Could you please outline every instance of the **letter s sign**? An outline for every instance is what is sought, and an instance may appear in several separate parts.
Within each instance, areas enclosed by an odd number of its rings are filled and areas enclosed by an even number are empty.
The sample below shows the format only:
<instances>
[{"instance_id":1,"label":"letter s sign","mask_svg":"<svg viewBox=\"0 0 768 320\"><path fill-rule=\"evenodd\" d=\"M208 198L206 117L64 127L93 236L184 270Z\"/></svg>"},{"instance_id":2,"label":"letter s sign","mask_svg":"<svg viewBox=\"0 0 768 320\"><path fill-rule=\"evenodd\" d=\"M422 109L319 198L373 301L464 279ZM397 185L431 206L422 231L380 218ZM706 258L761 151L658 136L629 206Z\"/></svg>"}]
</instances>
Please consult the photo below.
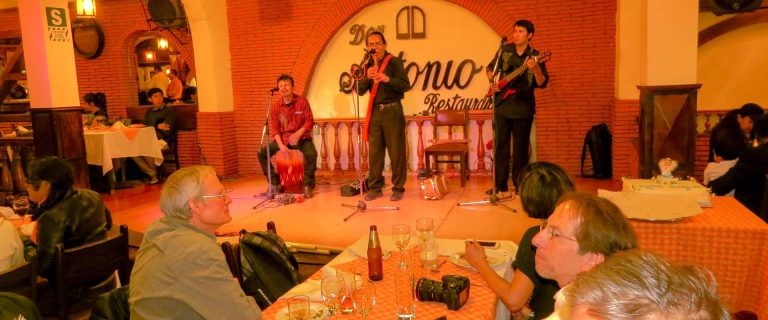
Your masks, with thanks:
<instances>
[{"instance_id":1,"label":"letter s sign","mask_svg":"<svg viewBox=\"0 0 768 320\"><path fill-rule=\"evenodd\" d=\"M67 23L66 12L64 8L46 7L46 11L47 23L49 27L67 27Z\"/></svg>"}]
</instances>

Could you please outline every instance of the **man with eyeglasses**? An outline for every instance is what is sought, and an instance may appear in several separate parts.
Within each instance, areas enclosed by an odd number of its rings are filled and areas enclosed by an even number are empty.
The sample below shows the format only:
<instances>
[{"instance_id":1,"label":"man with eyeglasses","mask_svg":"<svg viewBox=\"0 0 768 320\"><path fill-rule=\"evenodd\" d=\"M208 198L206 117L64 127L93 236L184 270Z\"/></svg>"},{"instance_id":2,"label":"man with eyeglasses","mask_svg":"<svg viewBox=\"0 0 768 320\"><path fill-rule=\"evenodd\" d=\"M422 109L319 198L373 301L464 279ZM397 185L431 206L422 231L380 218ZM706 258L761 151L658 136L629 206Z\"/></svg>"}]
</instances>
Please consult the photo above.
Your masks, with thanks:
<instances>
[{"instance_id":1,"label":"man with eyeglasses","mask_svg":"<svg viewBox=\"0 0 768 320\"><path fill-rule=\"evenodd\" d=\"M541 226L540 232L534 237L532 243L536 246L535 267L538 274L545 278L555 280L558 284L562 288L576 280L580 273L588 271L600 264L613 254L620 251L632 249L637 247L637 235L627 219L616 205L607 200L588 193L578 192L571 192L563 196L554 212ZM562 300L558 298L555 307L555 313L549 318L557 319Z\"/></svg>"},{"instance_id":2,"label":"man with eyeglasses","mask_svg":"<svg viewBox=\"0 0 768 320\"><path fill-rule=\"evenodd\" d=\"M160 208L164 215L147 229L132 272L129 298L131 319L261 319L261 310L253 299L245 294L233 277L214 235L215 230L232 220L228 207L232 200L227 194L229 190L222 185L211 166L192 166L178 170L169 177L161 191Z\"/></svg>"},{"instance_id":3,"label":"man with eyeglasses","mask_svg":"<svg viewBox=\"0 0 768 320\"><path fill-rule=\"evenodd\" d=\"M386 51L387 43L383 33L375 31L368 34L366 41L370 55L370 60L366 65L367 70L366 77L358 82L356 89L358 94L362 95L370 91L370 95L363 133L363 141L369 141L370 156L370 165L368 183L369 191L365 196L365 201L371 201L383 196L382 188L384 184L382 173L384 168L385 152L389 153L390 163L392 171L392 190L391 201L398 201L402 199L405 191L404 187L407 175L405 127L405 118L401 101L404 97L404 93L410 89L410 83L404 68L403 61Z\"/></svg>"}]
</instances>

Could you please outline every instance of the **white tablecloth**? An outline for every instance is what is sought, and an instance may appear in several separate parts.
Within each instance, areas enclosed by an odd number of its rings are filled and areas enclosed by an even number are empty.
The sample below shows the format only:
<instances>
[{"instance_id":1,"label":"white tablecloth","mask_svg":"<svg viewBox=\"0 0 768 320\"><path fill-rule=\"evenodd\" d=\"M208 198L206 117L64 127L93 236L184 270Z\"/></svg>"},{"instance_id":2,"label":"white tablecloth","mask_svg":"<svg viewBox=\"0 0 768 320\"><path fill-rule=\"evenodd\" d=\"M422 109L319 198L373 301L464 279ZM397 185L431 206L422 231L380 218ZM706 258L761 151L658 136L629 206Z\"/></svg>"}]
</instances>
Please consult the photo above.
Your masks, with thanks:
<instances>
[{"instance_id":1,"label":"white tablecloth","mask_svg":"<svg viewBox=\"0 0 768 320\"><path fill-rule=\"evenodd\" d=\"M154 127L145 127L137 129L139 130L133 139L129 139L127 135L120 130L111 129L91 130L84 130L87 163L91 165L101 165L104 176L113 168L112 159L139 156L146 156L155 158L155 164L160 165L163 161L163 157L160 145L157 138Z\"/></svg>"}]
</instances>

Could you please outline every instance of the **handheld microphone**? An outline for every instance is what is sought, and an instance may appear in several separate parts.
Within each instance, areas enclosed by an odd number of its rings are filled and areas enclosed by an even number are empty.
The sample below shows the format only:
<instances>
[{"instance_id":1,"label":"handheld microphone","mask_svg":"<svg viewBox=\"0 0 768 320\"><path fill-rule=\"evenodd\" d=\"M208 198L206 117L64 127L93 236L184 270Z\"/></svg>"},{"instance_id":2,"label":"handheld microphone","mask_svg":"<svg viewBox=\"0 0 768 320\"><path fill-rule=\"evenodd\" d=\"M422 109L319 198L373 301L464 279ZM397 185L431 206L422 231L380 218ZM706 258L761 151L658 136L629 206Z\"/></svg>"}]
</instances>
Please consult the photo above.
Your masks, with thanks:
<instances>
[{"instance_id":1,"label":"handheld microphone","mask_svg":"<svg viewBox=\"0 0 768 320\"><path fill-rule=\"evenodd\" d=\"M501 39L501 43L503 44L507 42L508 39L507 36L503 36Z\"/></svg>"},{"instance_id":2,"label":"handheld microphone","mask_svg":"<svg viewBox=\"0 0 768 320\"><path fill-rule=\"evenodd\" d=\"M273 87L273 88L268 91L270 92L275 92L279 91L279 87Z\"/></svg>"},{"instance_id":3,"label":"handheld microphone","mask_svg":"<svg viewBox=\"0 0 768 320\"><path fill-rule=\"evenodd\" d=\"M375 49L371 49L367 52L370 54L374 54L376 53L376 49L374 48Z\"/></svg>"}]
</instances>

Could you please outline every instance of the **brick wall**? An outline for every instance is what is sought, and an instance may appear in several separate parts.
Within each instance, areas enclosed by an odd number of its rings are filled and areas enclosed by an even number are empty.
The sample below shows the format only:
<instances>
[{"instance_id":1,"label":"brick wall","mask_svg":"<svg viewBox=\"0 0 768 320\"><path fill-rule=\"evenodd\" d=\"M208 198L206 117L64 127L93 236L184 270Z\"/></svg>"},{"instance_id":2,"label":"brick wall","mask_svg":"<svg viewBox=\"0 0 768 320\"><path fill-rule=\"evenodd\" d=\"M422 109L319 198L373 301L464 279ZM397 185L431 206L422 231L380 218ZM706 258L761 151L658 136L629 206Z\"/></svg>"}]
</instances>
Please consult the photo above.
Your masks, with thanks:
<instances>
[{"instance_id":1,"label":"brick wall","mask_svg":"<svg viewBox=\"0 0 768 320\"><path fill-rule=\"evenodd\" d=\"M551 77L548 89L538 90L538 110L537 123L538 158L561 164L572 173L577 173L583 136L591 126L605 121L610 124L614 135L626 139L614 143L614 176L621 176L637 167L636 156L627 158L625 151L635 151L629 146L637 125L613 108L637 108L637 102L615 102L616 0L579 1L555 0L545 2L533 0L496 1L488 0L450 0L455 4L475 14L501 35L510 35L515 19L526 18L535 22L536 32L533 43L537 49L553 51L552 60L547 64ZM312 72L326 44L347 20L377 0L271 1L228 0L228 8L234 111L229 115L218 113L202 113L198 115L198 135L209 162L222 173L255 174L259 172L256 150L266 109L264 92L273 86L278 73L289 72L295 77L298 92L303 93L312 79ZM136 104L136 67L132 48L139 36L149 30L140 1L103 0L99 2L98 18L105 32L106 42L104 53L94 61L76 57L81 98L86 92L103 91L107 94L111 116L125 116L125 107ZM180 134L181 164L199 163L200 155L193 132ZM165 37L181 51L194 71L191 38L185 31L175 30L183 45L168 33ZM17 11L0 11L0 30L18 29ZM440 17L437 12L427 17Z\"/></svg>"},{"instance_id":2,"label":"brick wall","mask_svg":"<svg viewBox=\"0 0 768 320\"><path fill-rule=\"evenodd\" d=\"M579 1L555 0L545 2L532 0L499 1L481 0L453 0L452 2L474 13L500 34L509 35L515 19L524 18L532 20L537 27L533 43L540 50L552 50L553 58L547 65L551 77L548 89L538 91L537 121L538 135L538 159L552 161L560 164L573 173L577 173L583 137L589 128L597 123L610 121L615 92L616 0ZM239 173L252 174L258 171L255 140L261 135L259 126L265 116L263 93L274 85L274 80L280 72L291 72L296 80L297 91L303 92L311 80L312 71L326 43L350 17L376 1L345 0L335 1L319 1L299 0L288 2L256 2L241 0L228 0L228 8L233 82L239 167ZM427 13L427 17L439 17L438 13Z\"/></svg>"},{"instance_id":3,"label":"brick wall","mask_svg":"<svg viewBox=\"0 0 768 320\"><path fill-rule=\"evenodd\" d=\"M614 100L611 115L611 132L613 135L612 157L613 161L613 179L620 179L625 176L630 177L639 178L640 174L639 155L639 123L640 107L639 100Z\"/></svg>"}]
</instances>

